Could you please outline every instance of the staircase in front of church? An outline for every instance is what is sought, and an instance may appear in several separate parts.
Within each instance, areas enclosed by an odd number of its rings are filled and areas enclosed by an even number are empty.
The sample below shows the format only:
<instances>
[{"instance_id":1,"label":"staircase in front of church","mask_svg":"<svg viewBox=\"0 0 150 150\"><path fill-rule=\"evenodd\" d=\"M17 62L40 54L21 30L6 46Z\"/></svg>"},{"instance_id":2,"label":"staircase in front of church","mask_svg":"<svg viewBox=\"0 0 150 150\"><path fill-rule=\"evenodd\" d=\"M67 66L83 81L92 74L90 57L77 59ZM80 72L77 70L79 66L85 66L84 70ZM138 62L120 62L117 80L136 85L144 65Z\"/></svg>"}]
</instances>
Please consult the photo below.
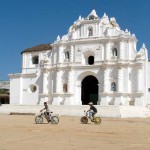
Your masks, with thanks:
<instances>
[{"instance_id":1,"label":"staircase in front of church","mask_svg":"<svg viewBox=\"0 0 150 150\"><path fill-rule=\"evenodd\" d=\"M133 106L103 106L97 105L96 107L98 110L97 116L106 117L128 118L133 117L139 117L143 118L150 117L150 109L146 108L147 107ZM0 114L38 114L39 112L44 106L40 105L13 105L5 104L1 106L0 107ZM54 114L69 116L83 116L84 114L84 110L88 110L90 106L86 105L73 105L75 106L69 105L49 105L50 110L54 112Z\"/></svg>"}]
</instances>

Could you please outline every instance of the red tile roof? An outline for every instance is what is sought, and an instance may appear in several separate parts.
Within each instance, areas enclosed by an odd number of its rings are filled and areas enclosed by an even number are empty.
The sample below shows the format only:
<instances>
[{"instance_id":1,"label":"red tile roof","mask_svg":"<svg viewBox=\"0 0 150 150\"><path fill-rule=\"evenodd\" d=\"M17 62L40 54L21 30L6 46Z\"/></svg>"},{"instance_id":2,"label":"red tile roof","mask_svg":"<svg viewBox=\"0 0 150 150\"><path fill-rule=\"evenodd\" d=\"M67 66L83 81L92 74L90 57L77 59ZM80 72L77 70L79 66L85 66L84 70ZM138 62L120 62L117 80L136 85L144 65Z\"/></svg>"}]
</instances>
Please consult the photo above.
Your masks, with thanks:
<instances>
[{"instance_id":1,"label":"red tile roof","mask_svg":"<svg viewBox=\"0 0 150 150\"><path fill-rule=\"evenodd\" d=\"M24 50L20 53L22 54L23 53L29 52L40 51L51 50L52 48L53 47L49 44L42 44L35 46Z\"/></svg>"}]
</instances>

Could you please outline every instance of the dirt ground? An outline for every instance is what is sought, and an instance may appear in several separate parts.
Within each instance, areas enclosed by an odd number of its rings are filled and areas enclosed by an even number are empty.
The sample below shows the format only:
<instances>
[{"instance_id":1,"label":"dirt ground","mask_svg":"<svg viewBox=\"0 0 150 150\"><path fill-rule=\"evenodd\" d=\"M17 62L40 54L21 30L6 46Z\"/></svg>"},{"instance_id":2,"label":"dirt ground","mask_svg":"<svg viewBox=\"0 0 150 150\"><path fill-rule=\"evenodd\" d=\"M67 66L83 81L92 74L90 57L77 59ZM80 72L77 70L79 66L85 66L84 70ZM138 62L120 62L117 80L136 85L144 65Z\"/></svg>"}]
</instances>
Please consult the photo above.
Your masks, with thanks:
<instances>
[{"instance_id":1,"label":"dirt ground","mask_svg":"<svg viewBox=\"0 0 150 150\"><path fill-rule=\"evenodd\" d=\"M35 116L29 115L0 115L0 150L53 150L97 150L150 150L150 118L145 119L135 118L130 119L110 118L102 118L102 122L100 126L90 122L87 124L80 124L80 117L70 117L60 116L60 121L58 125L54 125L46 123L46 119L43 124L35 124L34 119Z\"/></svg>"}]
</instances>

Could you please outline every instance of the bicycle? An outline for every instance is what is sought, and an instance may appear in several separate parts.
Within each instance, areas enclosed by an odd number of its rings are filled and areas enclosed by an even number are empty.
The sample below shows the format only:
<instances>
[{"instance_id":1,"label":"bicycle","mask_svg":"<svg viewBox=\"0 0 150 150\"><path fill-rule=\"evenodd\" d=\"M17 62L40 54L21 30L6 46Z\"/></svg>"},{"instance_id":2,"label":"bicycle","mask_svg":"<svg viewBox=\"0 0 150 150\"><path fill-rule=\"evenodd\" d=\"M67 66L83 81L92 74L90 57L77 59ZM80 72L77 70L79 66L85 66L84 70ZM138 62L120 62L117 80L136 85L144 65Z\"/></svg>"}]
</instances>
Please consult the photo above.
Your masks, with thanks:
<instances>
[{"instance_id":1,"label":"bicycle","mask_svg":"<svg viewBox=\"0 0 150 150\"><path fill-rule=\"evenodd\" d=\"M99 117L95 117L95 115L92 119L91 117L91 115L92 117L91 112L87 111L84 111L85 115L81 117L80 121L81 121L82 124L87 124L88 123L88 119L92 120L90 121L93 122L98 125L99 124L101 123L101 118Z\"/></svg>"},{"instance_id":2,"label":"bicycle","mask_svg":"<svg viewBox=\"0 0 150 150\"><path fill-rule=\"evenodd\" d=\"M52 117L50 118L52 119L48 120L46 115L45 114L41 112L39 116L38 114L35 118L35 123L38 124L42 124L43 122L43 118L45 118L46 119L48 123L57 124L59 123L59 118L57 116L53 116L52 113L54 112L48 112L51 114L48 114Z\"/></svg>"}]
</instances>

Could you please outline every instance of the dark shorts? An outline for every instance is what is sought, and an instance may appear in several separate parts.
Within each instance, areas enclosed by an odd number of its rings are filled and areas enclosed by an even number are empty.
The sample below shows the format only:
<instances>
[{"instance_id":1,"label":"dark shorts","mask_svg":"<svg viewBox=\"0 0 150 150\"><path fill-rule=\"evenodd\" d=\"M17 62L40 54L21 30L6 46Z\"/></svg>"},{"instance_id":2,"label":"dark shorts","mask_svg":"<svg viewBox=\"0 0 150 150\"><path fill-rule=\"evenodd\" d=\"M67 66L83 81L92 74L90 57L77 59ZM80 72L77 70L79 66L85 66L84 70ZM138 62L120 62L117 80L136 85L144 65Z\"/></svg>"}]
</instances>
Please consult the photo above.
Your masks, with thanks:
<instances>
[{"instance_id":1,"label":"dark shorts","mask_svg":"<svg viewBox=\"0 0 150 150\"><path fill-rule=\"evenodd\" d=\"M49 112L44 112L44 115L49 116Z\"/></svg>"}]
</instances>

